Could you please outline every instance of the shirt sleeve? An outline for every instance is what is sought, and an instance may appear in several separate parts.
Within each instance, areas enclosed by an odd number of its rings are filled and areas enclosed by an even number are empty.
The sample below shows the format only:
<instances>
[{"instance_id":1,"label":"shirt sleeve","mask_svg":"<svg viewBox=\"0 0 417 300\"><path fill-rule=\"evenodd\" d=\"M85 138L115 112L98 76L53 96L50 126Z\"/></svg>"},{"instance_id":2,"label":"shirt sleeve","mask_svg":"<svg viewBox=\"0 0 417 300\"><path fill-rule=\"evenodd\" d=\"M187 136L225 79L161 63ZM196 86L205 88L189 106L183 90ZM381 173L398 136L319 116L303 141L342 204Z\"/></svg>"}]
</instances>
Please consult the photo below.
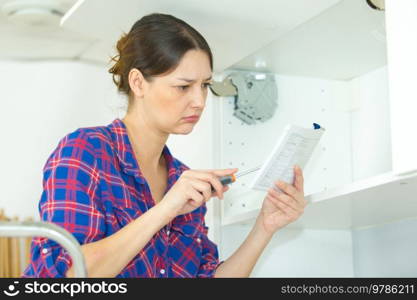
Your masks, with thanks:
<instances>
[{"instance_id":1,"label":"shirt sleeve","mask_svg":"<svg viewBox=\"0 0 417 300\"><path fill-rule=\"evenodd\" d=\"M217 267L225 261L219 261L218 246L208 238L208 227L206 226L204 217L207 209L205 204L202 206L203 210L203 217L204 233L201 237L202 251L201 263L196 277L203 278L213 278L215 274Z\"/></svg>"},{"instance_id":2,"label":"shirt sleeve","mask_svg":"<svg viewBox=\"0 0 417 300\"><path fill-rule=\"evenodd\" d=\"M48 159L43 170L43 190L39 204L40 217L42 221L50 222L62 227L72 234L80 244L89 243L104 238L105 227L103 210L98 207L97 194L99 176L94 148L88 139L87 133L79 129L62 139L55 150ZM22 277L65 277L66 272L72 264L71 258L65 249L60 245L52 240L42 237L34 237L31 244L30 261Z\"/></svg>"}]
</instances>

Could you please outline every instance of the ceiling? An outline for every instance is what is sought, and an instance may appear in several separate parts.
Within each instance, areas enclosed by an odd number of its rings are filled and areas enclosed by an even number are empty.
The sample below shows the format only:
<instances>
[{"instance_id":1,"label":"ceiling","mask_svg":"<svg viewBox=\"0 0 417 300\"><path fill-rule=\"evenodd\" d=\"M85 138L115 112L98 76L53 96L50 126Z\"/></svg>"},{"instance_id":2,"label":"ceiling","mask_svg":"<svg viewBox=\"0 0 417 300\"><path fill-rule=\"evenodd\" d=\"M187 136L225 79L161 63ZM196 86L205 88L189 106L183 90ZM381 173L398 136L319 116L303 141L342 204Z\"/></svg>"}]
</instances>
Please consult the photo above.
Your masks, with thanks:
<instances>
[{"instance_id":1,"label":"ceiling","mask_svg":"<svg viewBox=\"0 0 417 300\"><path fill-rule=\"evenodd\" d=\"M0 13L0 34L1 38L0 59L14 60L75 59L103 65L107 65L114 52L114 46L123 32L128 32L135 21L147 14L155 12L171 14L182 19L190 24L203 34L211 46L214 56L214 71L219 72L228 68L236 68L339 79L348 79L385 63L385 33L383 25L384 14L370 9L366 5L364 0L256 0L214 0L210 1L196 0L141 0L84 0L66 19L62 26L39 27L15 24ZM47 0L59 3L63 12L67 12L77 1L73 0ZM0 0L0 7L7 3L15 0Z\"/></svg>"},{"instance_id":2,"label":"ceiling","mask_svg":"<svg viewBox=\"0 0 417 300\"><path fill-rule=\"evenodd\" d=\"M65 59L78 57L81 54L93 43L93 39L82 34L56 26L30 26L10 21L1 10L0 15L0 35L1 39L0 54L0 59L5 60L25 60L48 59ZM77 0L52 0L59 4L63 12L67 11ZM0 0L0 7L14 1L6 0Z\"/></svg>"},{"instance_id":3,"label":"ceiling","mask_svg":"<svg viewBox=\"0 0 417 300\"><path fill-rule=\"evenodd\" d=\"M134 0L85 0L64 23L62 27L42 28L30 27L12 24L4 15L0 15L0 32L1 36L0 59L79 59L104 64L108 63L116 42L122 32L127 32L136 20L149 13L158 12L171 14L188 22L205 36L211 46L215 58L214 65L215 71L220 71L230 66L322 12L340 0L291 0L246 0L214 0L210 1L196 0L144 0L140 1ZM67 11L77 0L54 0L62 3ZM4 4L14 0L0 0L0 7Z\"/></svg>"}]
</instances>

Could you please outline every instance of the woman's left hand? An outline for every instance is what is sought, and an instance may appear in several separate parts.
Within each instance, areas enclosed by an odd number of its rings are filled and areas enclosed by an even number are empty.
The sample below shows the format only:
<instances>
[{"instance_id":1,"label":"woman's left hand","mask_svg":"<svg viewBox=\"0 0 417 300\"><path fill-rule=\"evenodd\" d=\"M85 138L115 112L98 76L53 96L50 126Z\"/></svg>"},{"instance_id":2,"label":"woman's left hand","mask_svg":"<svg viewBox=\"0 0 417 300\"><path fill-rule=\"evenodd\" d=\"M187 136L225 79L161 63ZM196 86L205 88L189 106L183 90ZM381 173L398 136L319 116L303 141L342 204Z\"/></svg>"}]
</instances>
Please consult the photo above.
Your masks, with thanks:
<instances>
[{"instance_id":1,"label":"woman's left hand","mask_svg":"<svg viewBox=\"0 0 417 300\"><path fill-rule=\"evenodd\" d=\"M270 188L263 202L261 210L257 220L266 232L272 234L276 232L277 230L298 219L303 213L307 202L304 197L304 181L302 171L298 166L295 166L294 171L294 183L293 185L280 181L274 183L284 192L278 192L274 189Z\"/></svg>"}]
</instances>

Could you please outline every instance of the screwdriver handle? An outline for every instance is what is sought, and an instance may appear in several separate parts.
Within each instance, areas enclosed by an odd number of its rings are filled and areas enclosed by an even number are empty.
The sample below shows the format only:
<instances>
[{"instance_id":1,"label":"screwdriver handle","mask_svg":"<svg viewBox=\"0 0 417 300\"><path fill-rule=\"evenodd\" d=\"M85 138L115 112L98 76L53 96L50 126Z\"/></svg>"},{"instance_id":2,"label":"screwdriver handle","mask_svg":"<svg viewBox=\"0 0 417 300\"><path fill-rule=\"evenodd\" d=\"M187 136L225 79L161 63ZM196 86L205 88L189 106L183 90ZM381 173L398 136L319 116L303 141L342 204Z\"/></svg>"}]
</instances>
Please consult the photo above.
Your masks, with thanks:
<instances>
[{"instance_id":1,"label":"screwdriver handle","mask_svg":"<svg viewBox=\"0 0 417 300\"><path fill-rule=\"evenodd\" d=\"M236 181L236 178L234 174L230 175L228 175L220 177L219 179L223 186L227 185L228 184L232 183ZM215 190L214 187L211 188L212 192L216 191Z\"/></svg>"}]
</instances>

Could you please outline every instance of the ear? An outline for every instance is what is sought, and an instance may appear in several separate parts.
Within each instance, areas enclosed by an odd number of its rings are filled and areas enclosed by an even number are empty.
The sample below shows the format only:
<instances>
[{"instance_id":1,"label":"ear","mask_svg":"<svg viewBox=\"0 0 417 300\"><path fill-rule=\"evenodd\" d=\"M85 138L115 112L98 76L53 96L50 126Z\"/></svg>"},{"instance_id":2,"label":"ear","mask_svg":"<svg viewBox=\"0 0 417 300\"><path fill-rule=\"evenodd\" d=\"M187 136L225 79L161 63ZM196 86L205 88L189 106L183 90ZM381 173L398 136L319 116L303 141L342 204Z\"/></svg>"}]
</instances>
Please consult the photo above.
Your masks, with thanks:
<instances>
[{"instance_id":1,"label":"ear","mask_svg":"<svg viewBox=\"0 0 417 300\"><path fill-rule=\"evenodd\" d=\"M135 97L141 98L145 95L144 94L146 83L146 81L143 75L140 70L134 68L130 70L128 77L130 89Z\"/></svg>"}]
</instances>

